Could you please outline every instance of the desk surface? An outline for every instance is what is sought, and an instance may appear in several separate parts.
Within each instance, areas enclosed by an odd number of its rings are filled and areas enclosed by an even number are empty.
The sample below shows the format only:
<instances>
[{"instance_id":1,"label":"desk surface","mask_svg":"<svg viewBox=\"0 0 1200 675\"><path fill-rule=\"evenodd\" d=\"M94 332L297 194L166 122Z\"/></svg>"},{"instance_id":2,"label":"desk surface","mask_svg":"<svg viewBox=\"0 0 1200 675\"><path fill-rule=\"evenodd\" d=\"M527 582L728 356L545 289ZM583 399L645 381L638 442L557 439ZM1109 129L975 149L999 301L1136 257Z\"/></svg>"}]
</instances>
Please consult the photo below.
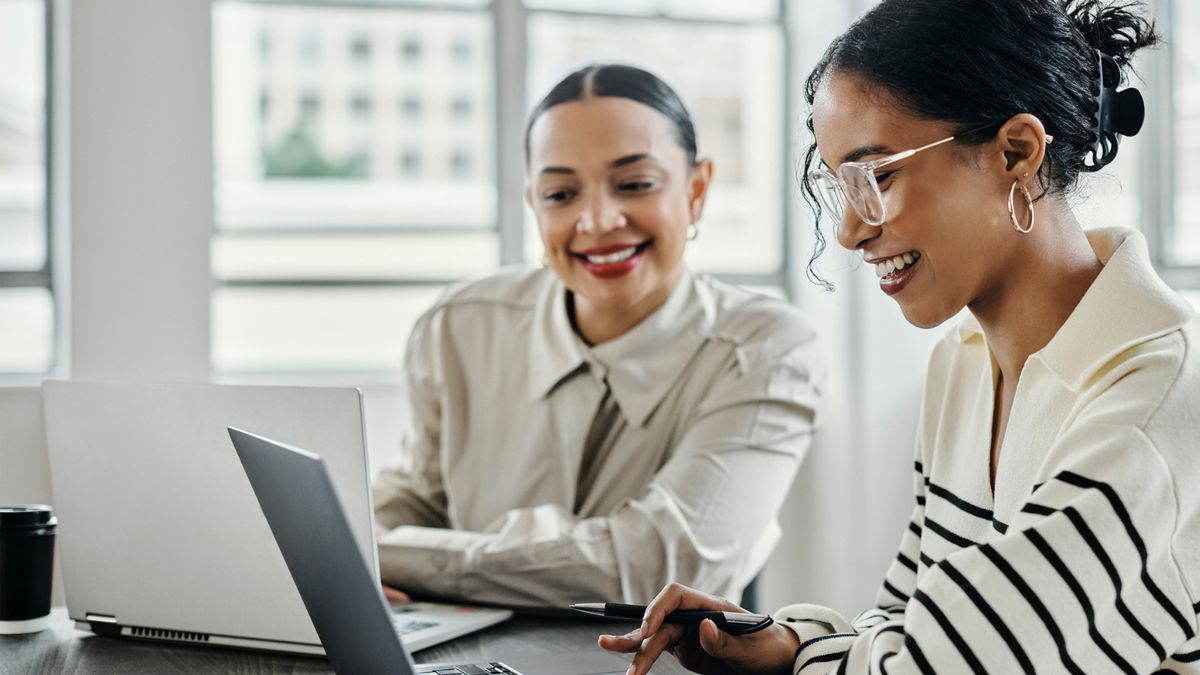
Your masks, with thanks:
<instances>
[{"instance_id":1,"label":"desk surface","mask_svg":"<svg viewBox=\"0 0 1200 675\"><path fill-rule=\"evenodd\" d=\"M64 608L55 608L51 629L27 636L0 636L0 675L73 674L210 673L214 674L301 673L332 673L329 663L324 659L218 648L143 642L100 637L75 629ZM622 632L631 628L631 624L584 621L570 622L530 618L516 618L502 624L417 653L414 658L419 663L484 661L595 648L596 636L603 632ZM660 660L653 670L659 675L680 675L687 672L670 656Z\"/></svg>"}]
</instances>

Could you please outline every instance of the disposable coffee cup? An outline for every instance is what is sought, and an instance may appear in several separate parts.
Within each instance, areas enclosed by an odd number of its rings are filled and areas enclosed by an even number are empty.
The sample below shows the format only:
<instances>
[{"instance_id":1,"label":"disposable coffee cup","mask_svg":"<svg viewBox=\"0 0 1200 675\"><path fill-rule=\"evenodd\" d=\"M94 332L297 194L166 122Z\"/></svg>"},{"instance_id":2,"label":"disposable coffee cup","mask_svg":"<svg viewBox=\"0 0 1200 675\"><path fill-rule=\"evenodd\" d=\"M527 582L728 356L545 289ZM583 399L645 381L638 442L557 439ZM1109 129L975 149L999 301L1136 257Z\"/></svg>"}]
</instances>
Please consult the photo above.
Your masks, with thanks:
<instances>
[{"instance_id":1,"label":"disposable coffee cup","mask_svg":"<svg viewBox=\"0 0 1200 675\"><path fill-rule=\"evenodd\" d=\"M50 507L42 505L24 505L20 506L0 506L0 634L20 634L37 632L49 626L53 568L53 554L57 521Z\"/></svg>"}]
</instances>

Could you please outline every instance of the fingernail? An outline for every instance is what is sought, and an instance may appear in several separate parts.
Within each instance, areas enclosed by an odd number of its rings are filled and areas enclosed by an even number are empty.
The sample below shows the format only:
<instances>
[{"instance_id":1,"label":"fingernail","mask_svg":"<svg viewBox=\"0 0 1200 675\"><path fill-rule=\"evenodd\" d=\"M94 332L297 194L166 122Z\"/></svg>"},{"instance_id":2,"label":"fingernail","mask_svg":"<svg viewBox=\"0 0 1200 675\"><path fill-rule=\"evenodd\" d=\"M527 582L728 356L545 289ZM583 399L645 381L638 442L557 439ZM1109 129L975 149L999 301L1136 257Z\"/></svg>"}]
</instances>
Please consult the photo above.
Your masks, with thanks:
<instances>
[{"instance_id":1,"label":"fingernail","mask_svg":"<svg viewBox=\"0 0 1200 675\"><path fill-rule=\"evenodd\" d=\"M627 670L625 675L634 675L635 671L635 668L631 665Z\"/></svg>"}]
</instances>

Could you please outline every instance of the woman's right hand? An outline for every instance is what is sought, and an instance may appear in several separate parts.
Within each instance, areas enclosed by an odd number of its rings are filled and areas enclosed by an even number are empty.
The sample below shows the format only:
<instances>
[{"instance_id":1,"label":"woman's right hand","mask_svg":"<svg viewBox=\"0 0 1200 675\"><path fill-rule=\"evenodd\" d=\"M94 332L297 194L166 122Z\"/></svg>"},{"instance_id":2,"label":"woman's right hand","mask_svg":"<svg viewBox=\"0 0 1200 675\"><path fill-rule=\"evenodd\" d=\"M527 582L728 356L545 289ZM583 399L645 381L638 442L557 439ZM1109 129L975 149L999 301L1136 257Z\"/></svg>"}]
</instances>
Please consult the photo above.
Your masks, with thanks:
<instances>
[{"instance_id":1,"label":"woman's right hand","mask_svg":"<svg viewBox=\"0 0 1200 675\"><path fill-rule=\"evenodd\" d=\"M399 590L386 585L382 585L384 595L390 604L406 604L411 602L411 598L405 593Z\"/></svg>"},{"instance_id":2,"label":"woman's right hand","mask_svg":"<svg viewBox=\"0 0 1200 675\"><path fill-rule=\"evenodd\" d=\"M785 675L790 674L799 640L794 632L776 623L761 631L746 636L735 636L724 633L710 619L697 626L662 623L668 613L678 610L747 611L726 600L677 584L670 584L648 606L641 628L622 636L602 635L599 640L599 647L610 651L636 654L627 675L645 675L663 651L670 651L686 669L707 675Z\"/></svg>"}]
</instances>

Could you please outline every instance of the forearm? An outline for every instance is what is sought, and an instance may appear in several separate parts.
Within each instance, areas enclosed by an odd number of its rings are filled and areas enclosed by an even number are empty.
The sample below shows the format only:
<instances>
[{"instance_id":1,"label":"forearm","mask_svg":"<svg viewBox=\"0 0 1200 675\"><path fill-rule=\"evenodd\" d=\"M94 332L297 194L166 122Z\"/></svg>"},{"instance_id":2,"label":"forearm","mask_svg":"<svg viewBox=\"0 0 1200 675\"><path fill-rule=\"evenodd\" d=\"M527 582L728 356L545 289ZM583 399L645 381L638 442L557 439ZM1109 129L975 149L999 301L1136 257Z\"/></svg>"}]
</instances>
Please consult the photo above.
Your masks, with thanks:
<instances>
[{"instance_id":1,"label":"forearm","mask_svg":"<svg viewBox=\"0 0 1200 675\"><path fill-rule=\"evenodd\" d=\"M512 605L558 606L578 601L618 599L621 587L612 542L603 519L591 519L571 525L559 522L547 529L544 517L540 530L517 515L507 528L493 533L468 532L418 527L399 527L380 539L380 564L384 582L420 595Z\"/></svg>"},{"instance_id":2,"label":"forearm","mask_svg":"<svg viewBox=\"0 0 1200 675\"><path fill-rule=\"evenodd\" d=\"M446 511L444 494L432 493L410 478L407 473L397 469L389 469L380 473L372 487L375 519L379 526L386 530L406 525L430 527L447 527L449 523Z\"/></svg>"},{"instance_id":3,"label":"forearm","mask_svg":"<svg viewBox=\"0 0 1200 675\"><path fill-rule=\"evenodd\" d=\"M746 568L747 550L735 537L726 537L724 545L706 545L666 492L654 487L643 498L630 503L611 516L578 520L560 507L549 505L511 511L495 527L484 533L417 527L398 527L379 539L381 568L385 583L419 594L509 604L557 605L586 601L647 602L669 581L701 585L723 593ZM760 558L774 541L771 537L760 540Z\"/></svg>"}]
</instances>

